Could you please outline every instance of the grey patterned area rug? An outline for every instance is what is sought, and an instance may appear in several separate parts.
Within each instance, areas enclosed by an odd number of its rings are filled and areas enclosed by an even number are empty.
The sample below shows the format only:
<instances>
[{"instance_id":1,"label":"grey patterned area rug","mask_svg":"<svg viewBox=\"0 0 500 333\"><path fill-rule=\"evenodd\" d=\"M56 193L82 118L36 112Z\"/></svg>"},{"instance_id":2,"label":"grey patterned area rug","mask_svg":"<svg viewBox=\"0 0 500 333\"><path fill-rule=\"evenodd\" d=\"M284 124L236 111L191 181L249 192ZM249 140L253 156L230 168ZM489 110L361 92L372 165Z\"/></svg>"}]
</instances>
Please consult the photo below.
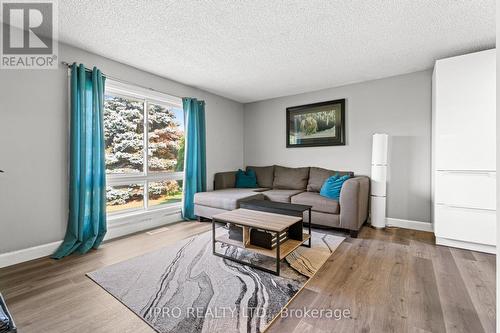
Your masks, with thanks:
<instances>
[{"instance_id":1,"label":"grey patterned area rug","mask_svg":"<svg viewBox=\"0 0 500 333\"><path fill-rule=\"evenodd\" d=\"M159 332L261 332L281 311L288 302L304 285L307 281L322 265L344 239L343 237L313 232L312 248L300 247L286 258L281 264L281 276L277 276L212 255L211 231L177 242L176 245L121 262L87 274L93 280ZM236 256L240 259L271 267L275 262L272 258L252 253L236 247L217 245L217 251ZM217 233L224 232L224 228L218 228Z\"/></svg>"}]
</instances>

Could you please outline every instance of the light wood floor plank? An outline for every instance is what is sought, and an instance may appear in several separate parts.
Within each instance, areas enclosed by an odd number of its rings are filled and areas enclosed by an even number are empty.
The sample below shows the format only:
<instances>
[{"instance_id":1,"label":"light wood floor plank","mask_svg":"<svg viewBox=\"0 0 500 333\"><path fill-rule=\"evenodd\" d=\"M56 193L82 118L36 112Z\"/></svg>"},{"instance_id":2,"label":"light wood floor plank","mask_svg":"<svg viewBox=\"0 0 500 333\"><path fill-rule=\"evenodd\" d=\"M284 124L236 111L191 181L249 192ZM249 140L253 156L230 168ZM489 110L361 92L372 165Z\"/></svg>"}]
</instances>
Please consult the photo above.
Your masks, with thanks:
<instances>
[{"instance_id":1,"label":"light wood floor plank","mask_svg":"<svg viewBox=\"0 0 500 333\"><path fill-rule=\"evenodd\" d=\"M450 248L442 246L437 246L438 255L433 262L434 269L436 273L436 278L447 331L452 332L465 332L463 333L473 332L478 333L485 332L475 308L469 295L462 276L452 255Z\"/></svg>"},{"instance_id":2,"label":"light wood floor plank","mask_svg":"<svg viewBox=\"0 0 500 333\"><path fill-rule=\"evenodd\" d=\"M440 296L438 290L435 273L431 259L423 258L419 256L413 256L410 258L408 287L410 318L409 324L411 332L433 332L437 333L446 331Z\"/></svg>"},{"instance_id":3,"label":"light wood floor plank","mask_svg":"<svg viewBox=\"0 0 500 333\"><path fill-rule=\"evenodd\" d=\"M496 317L496 295L488 286L495 284L495 275L492 271L490 262L485 262L477 261L470 251L451 249L451 252L455 260L458 269L463 279L466 288L483 327L486 332L495 332L495 326L494 322ZM463 252L467 253L471 256L465 255L464 257Z\"/></svg>"},{"instance_id":4,"label":"light wood floor plank","mask_svg":"<svg viewBox=\"0 0 500 333\"><path fill-rule=\"evenodd\" d=\"M390 263L389 277L387 281L387 291L385 300L384 312L390 314L384 317L383 326L383 330L386 332L407 332L409 315L407 291L408 286L407 282L409 278L409 250L408 246L397 246L394 250L390 252L388 259ZM409 244L409 240L407 238L405 244Z\"/></svg>"}]
</instances>

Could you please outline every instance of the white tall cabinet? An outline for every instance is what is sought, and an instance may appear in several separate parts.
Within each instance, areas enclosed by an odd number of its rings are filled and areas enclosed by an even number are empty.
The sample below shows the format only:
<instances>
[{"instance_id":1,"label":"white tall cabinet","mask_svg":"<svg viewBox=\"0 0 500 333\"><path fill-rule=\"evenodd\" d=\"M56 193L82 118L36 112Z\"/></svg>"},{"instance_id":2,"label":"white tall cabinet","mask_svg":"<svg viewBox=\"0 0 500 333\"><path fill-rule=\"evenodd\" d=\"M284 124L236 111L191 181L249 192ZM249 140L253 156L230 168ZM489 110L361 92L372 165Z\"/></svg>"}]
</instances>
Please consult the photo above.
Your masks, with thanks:
<instances>
[{"instance_id":1,"label":"white tall cabinet","mask_svg":"<svg viewBox=\"0 0 500 333\"><path fill-rule=\"evenodd\" d=\"M496 88L496 57L494 49L435 61L433 77L432 149L433 153L433 216L434 230L437 244L494 253L496 244Z\"/></svg>"}]
</instances>

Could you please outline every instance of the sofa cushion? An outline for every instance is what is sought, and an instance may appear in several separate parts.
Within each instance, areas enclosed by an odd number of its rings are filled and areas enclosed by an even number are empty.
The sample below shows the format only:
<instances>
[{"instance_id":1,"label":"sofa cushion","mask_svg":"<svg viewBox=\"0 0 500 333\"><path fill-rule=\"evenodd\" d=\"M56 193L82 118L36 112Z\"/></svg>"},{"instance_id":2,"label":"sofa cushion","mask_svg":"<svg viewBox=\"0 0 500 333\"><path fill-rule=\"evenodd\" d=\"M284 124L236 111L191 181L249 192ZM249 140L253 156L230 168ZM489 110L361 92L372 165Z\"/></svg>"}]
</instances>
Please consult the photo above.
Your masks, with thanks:
<instances>
[{"instance_id":1,"label":"sofa cushion","mask_svg":"<svg viewBox=\"0 0 500 333\"><path fill-rule=\"evenodd\" d=\"M305 190L307 185L309 174L309 167L295 168L291 168L279 166L275 166L274 174L273 189Z\"/></svg>"},{"instance_id":2,"label":"sofa cushion","mask_svg":"<svg viewBox=\"0 0 500 333\"><path fill-rule=\"evenodd\" d=\"M270 188L272 188L273 184L274 174L274 166L269 166L259 167L253 166L249 166L248 165L247 170L252 170L255 172L257 179L257 183L259 187Z\"/></svg>"},{"instance_id":3,"label":"sofa cushion","mask_svg":"<svg viewBox=\"0 0 500 333\"><path fill-rule=\"evenodd\" d=\"M266 198L267 199L272 201L289 203L291 202L290 198L293 196L303 192L303 190L286 190L275 189L267 191L261 192Z\"/></svg>"},{"instance_id":4,"label":"sofa cushion","mask_svg":"<svg viewBox=\"0 0 500 333\"><path fill-rule=\"evenodd\" d=\"M257 188L257 182L256 175L254 170L250 170L244 171L240 169L236 172L236 179L235 188Z\"/></svg>"},{"instance_id":5,"label":"sofa cushion","mask_svg":"<svg viewBox=\"0 0 500 333\"><path fill-rule=\"evenodd\" d=\"M235 187L235 183L236 171L230 171L228 172L220 172L215 174L214 177L214 190L218 190L228 188L233 188Z\"/></svg>"},{"instance_id":6,"label":"sofa cushion","mask_svg":"<svg viewBox=\"0 0 500 333\"><path fill-rule=\"evenodd\" d=\"M239 202L244 200L257 199L265 199L261 192L254 192L253 189L239 189L234 188L232 189L225 189L213 191L196 193L194 197L194 204L200 205L228 210L233 210L239 208Z\"/></svg>"},{"instance_id":7,"label":"sofa cushion","mask_svg":"<svg viewBox=\"0 0 500 333\"><path fill-rule=\"evenodd\" d=\"M305 192L298 194L291 197L291 203L308 205L312 206L312 210L314 211L332 214L339 214L339 202L336 200L330 199L322 196L318 193L314 192Z\"/></svg>"},{"instance_id":8,"label":"sofa cushion","mask_svg":"<svg viewBox=\"0 0 500 333\"><path fill-rule=\"evenodd\" d=\"M330 170L322 168L315 167L311 167L310 169L308 182L307 187L307 191L312 192L319 192L326 179L336 174L339 174L339 176L349 175L351 177L355 176L353 172L343 171L338 171Z\"/></svg>"}]
</instances>

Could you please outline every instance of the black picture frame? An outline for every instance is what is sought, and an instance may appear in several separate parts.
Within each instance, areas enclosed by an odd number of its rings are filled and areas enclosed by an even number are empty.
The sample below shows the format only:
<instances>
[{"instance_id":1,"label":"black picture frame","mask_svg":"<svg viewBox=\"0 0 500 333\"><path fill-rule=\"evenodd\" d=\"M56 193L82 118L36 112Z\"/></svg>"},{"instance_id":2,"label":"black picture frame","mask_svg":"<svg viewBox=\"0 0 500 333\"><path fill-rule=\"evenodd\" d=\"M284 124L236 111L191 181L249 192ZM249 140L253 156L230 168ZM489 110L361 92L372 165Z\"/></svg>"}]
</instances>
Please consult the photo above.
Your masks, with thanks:
<instances>
[{"instance_id":1,"label":"black picture frame","mask_svg":"<svg viewBox=\"0 0 500 333\"><path fill-rule=\"evenodd\" d=\"M308 147L329 146L338 146L346 144L345 115L345 99L338 99L329 101L322 102L298 106L290 107L286 108L286 148ZM318 117L321 112L321 117L329 117L325 125L323 120L319 119L323 123L322 127L326 127L324 135L317 135L318 125ZM328 121L332 118L332 114L325 115L325 112L334 112L333 120L335 125L329 127ZM310 130L310 133L303 133L305 125L309 127L306 131ZM307 115L313 115L318 113L318 116L311 116L305 119L303 118ZM300 135L304 135L302 138L296 138ZM329 137L328 134L334 134ZM308 119L309 123L305 123Z\"/></svg>"}]
</instances>

